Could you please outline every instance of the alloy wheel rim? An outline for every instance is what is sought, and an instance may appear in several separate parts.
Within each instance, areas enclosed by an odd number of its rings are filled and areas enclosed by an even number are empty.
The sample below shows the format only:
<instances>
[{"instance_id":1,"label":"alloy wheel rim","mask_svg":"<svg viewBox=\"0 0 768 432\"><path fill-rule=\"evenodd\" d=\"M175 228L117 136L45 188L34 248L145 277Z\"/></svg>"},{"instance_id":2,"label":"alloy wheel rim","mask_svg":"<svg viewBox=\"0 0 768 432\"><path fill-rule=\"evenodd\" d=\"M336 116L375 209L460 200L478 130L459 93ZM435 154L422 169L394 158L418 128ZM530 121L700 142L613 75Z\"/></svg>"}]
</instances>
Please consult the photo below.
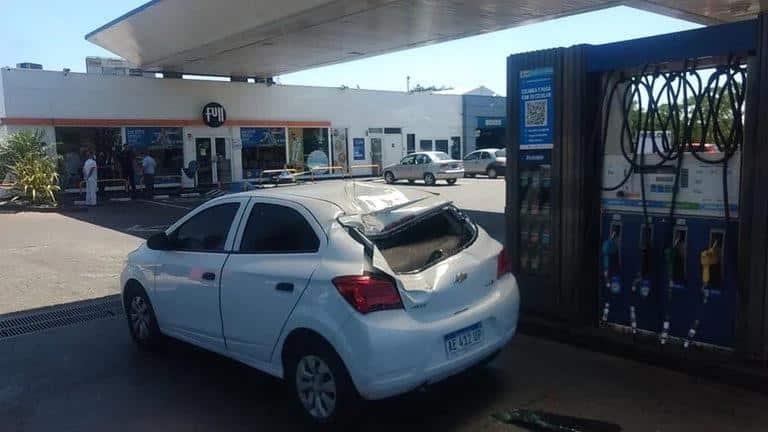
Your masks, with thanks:
<instances>
[{"instance_id":1,"label":"alloy wheel rim","mask_svg":"<svg viewBox=\"0 0 768 432\"><path fill-rule=\"evenodd\" d=\"M310 355L302 358L298 363L296 377L296 387L299 398L302 404L309 414L318 419L326 419L333 414L337 400L336 383L333 375L327 364L319 357Z\"/></svg>"},{"instance_id":2,"label":"alloy wheel rim","mask_svg":"<svg viewBox=\"0 0 768 432\"><path fill-rule=\"evenodd\" d=\"M144 340L149 336L149 325L150 321L149 310L147 303L141 296L137 296L132 299L130 306L130 316L131 326L135 336L139 339Z\"/></svg>"}]
</instances>

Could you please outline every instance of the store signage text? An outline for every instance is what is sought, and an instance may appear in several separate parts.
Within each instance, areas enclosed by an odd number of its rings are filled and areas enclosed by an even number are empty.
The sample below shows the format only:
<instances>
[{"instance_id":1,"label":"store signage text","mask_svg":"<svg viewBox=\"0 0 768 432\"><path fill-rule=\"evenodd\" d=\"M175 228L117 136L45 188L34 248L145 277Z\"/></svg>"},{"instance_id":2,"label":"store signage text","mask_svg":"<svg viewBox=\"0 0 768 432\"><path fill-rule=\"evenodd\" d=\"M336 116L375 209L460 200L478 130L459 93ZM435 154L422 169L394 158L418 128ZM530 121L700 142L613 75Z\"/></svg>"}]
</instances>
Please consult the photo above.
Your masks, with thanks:
<instances>
[{"instance_id":1,"label":"store signage text","mask_svg":"<svg viewBox=\"0 0 768 432\"><path fill-rule=\"evenodd\" d=\"M224 125L226 118L226 112L224 108L220 103L212 102L204 106L202 113L202 117L204 122L207 126L215 128Z\"/></svg>"}]
</instances>

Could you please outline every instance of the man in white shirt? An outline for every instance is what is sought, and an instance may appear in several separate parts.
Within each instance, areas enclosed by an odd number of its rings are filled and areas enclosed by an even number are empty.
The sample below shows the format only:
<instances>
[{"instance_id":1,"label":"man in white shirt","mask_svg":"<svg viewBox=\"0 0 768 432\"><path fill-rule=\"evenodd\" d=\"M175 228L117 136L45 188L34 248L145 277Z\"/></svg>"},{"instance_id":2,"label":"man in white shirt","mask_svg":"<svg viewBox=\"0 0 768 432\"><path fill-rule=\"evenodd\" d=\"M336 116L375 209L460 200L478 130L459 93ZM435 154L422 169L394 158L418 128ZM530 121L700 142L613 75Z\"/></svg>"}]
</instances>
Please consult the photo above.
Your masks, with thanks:
<instances>
[{"instance_id":1,"label":"man in white shirt","mask_svg":"<svg viewBox=\"0 0 768 432\"><path fill-rule=\"evenodd\" d=\"M154 191L154 179L156 167L156 161L147 153L145 153L141 163L142 167L143 178L143 182L145 187L145 192L148 199L152 199Z\"/></svg>"},{"instance_id":2,"label":"man in white shirt","mask_svg":"<svg viewBox=\"0 0 768 432\"><path fill-rule=\"evenodd\" d=\"M86 154L86 160L83 166L83 178L84 178L86 187L85 202L87 206L97 206L97 189L98 171L96 162L92 151L88 150Z\"/></svg>"}]
</instances>

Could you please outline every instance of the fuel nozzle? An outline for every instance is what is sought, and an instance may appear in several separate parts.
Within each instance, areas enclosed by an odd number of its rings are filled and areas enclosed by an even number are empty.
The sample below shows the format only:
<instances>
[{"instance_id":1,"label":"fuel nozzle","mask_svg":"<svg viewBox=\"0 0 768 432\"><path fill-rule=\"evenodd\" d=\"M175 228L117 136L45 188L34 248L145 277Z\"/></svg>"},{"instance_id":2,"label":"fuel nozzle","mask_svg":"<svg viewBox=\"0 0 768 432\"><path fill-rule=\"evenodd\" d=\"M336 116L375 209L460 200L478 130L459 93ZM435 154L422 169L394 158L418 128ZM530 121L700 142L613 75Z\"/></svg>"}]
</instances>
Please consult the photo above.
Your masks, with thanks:
<instances>
[{"instance_id":1,"label":"fuel nozzle","mask_svg":"<svg viewBox=\"0 0 768 432\"><path fill-rule=\"evenodd\" d=\"M685 258L686 236L686 230L677 230L674 235L673 244L669 247L665 249L664 254L667 271L667 275L671 286L675 284L684 282L685 278Z\"/></svg>"},{"instance_id":2,"label":"fuel nozzle","mask_svg":"<svg viewBox=\"0 0 768 432\"><path fill-rule=\"evenodd\" d=\"M723 238L721 233L713 233L710 238L710 246L701 252L700 257L702 276L703 303L708 301L710 290L719 288L721 284L722 278L721 263L722 265L722 251L721 246Z\"/></svg>"},{"instance_id":3,"label":"fuel nozzle","mask_svg":"<svg viewBox=\"0 0 768 432\"><path fill-rule=\"evenodd\" d=\"M621 225L617 223L613 223L610 228L609 238L604 241L601 248L601 252L603 272L606 286L611 292L616 293L621 289L618 281L619 265L619 240L621 233Z\"/></svg>"}]
</instances>

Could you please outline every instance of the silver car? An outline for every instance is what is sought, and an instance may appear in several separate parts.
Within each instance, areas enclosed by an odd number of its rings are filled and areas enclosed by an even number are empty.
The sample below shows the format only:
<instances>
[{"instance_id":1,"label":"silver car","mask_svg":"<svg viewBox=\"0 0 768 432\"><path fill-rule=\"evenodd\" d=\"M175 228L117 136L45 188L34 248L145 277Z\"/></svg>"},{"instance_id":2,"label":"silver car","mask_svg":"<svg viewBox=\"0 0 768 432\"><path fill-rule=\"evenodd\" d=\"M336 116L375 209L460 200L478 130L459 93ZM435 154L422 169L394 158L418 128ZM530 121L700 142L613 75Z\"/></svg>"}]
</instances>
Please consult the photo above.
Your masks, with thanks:
<instances>
[{"instance_id":1,"label":"silver car","mask_svg":"<svg viewBox=\"0 0 768 432\"><path fill-rule=\"evenodd\" d=\"M464 167L462 161L453 159L447 154L443 152L419 152L407 155L397 164L386 166L383 171L384 178L386 182L391 184L398 180L408 180L410 184L417 180L424 180L425 184L430 185L434 185L437 180L446 180L448 184L452 184L456 183L457 179L464 176Z\"/></svg>"},{"instance_id":2,"label":"silver car","mask_svg":"<svg viewBox=\"0 0 768 432\"><path fill-rule=\"evenodd\" d=\"M478 174L484 174L493 179L500 175L504 175L506 168L506 149L487 148L475 151L466 155L463 160L465 169L465 175L468 177L473 177Z\"/></svg>"}]
</instances>

